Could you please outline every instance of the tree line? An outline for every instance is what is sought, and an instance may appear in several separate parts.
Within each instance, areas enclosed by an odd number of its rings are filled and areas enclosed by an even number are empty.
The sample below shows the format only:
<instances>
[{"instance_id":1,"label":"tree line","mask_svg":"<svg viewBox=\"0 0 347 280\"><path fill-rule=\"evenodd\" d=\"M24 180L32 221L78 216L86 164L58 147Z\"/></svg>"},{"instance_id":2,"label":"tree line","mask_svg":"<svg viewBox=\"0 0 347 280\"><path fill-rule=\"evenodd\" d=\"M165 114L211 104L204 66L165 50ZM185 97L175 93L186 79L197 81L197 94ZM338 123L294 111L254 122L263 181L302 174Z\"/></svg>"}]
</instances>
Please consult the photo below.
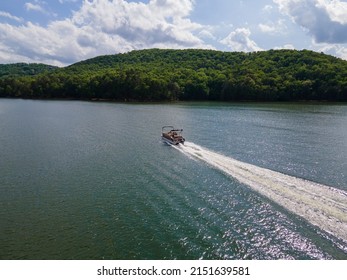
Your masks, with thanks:
<instances>
[{"instance_id":1,"label":"tree line","mask_svg":"<svg viewBox=\"0 0 347 280\"><path fill-rule=\"evenodd\" d=\"M102 56L77 63L67 67L58 68L47 65L30 64L0 65L0 97L9 97L41 99L76 99L93 100L102 99L120 101L153 101L198 100L239 101L243 100L262 101L283 101L314 100L347 101L347 61L321 53L305 50L301 51L291 50L273 50L249 53L237 52L225 52L209 50L175 50L149 49L122 54Z\"/></svg>"}]
</instances>

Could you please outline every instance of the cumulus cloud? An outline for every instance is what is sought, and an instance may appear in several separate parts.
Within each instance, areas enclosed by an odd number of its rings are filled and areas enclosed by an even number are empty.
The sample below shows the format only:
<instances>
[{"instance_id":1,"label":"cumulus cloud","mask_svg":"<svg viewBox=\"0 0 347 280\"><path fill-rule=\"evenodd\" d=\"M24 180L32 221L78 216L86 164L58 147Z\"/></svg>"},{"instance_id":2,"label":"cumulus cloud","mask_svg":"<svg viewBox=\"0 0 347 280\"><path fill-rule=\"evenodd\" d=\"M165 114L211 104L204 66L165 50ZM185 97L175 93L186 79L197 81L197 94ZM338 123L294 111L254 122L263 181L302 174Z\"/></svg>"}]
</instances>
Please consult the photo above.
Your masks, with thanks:
<instances>
[{"instance_id":1,"label":"cumulus cloud","mask_svg":"<svg viewBox=\"0 0 347 280\"><path fill-rule=\"evenodd\" d=\"M73 15L72 22L77 26L92 26L95 30L111 35L117 35L128 41L135 46L142 48L157 43L166 43L170 46L184 46L186 47L199 45L203 42L192 34L194 31L199 29L203 26L192 22L186 18L192 10L193 1L187 0L151 0L148 4L140 3L131 3L121 0L115 0L111 1L103 0L96 0L92 2L86 1L81 9Z\"/></svg>"},{"instance_id":2,"label":"cumulus cloud","mask_svg":"<svg viewBox=\"0 0 347 280\"><path fill-rule=\"evenodd\" d=\"M342 1L336 0L273 0L273 2L277 4L281 12L291 17L294 22L307 30L313 37L316 43L336 43L340 44L347 43L347 3Z\"/></svg>"},{"instance_id":3,"label":"cumulus cloud","mask_svg":"<svg viewBox=\"0 0 347 280\"><path fill-rule=\"evenodd\" d=\"M337 56L345 60L347 60L347 49L344 45L334 44L319 43L315 43L312 47L317 51Z\"/></svg>"},{"instance_id":4,"label":"cumulus cloud","mask_svg":"<svg viewBox=\"0 0 347 280\"><path fill-rule=\"evenodd\" d=\"M347 2L336 0L317 0L317 6L320 7L325 10L329 16L331 20L338 22L342 24L347 24Z\"/></svg>"},{"instance_id":5,"label":"cumulus cloud","mask_svg":"<svg viewBox=\"0 0 347 280\"><path fill-rule=\"evenodd\" d=\"M282 20L279 20L275 23L271 22L265 23L260 23L258 26L259 30L264 33L269 33L267 34L273 35L285 32L287 28L284 20L280 19Z\"/></svg>"},{"instance_id":6,"label":"cumulus cloud","mask_svg":"<svg viewBox=\"0 0 347 280\"><path fill-rule=\"evenodd\" d=\"M28 22L20 26L15 26L8 24L0 24L0 57L7 61L16 53L15 58L26 57L33 61L61 65L69 64L98 55L125 52L130 50L156 47L161 48L213 48L210 46L206 46L198 34L205 29L202 25L191 21L188 17L194 8L194 0L151 0L147 3L139 2L130 2L123 0L84 0L79 10L75 11L71 17L63 20L52 21L45 27ZM35 7L27 3L26 7L30 9Z\"/></svg>"},{"instance_id":7,"label":"cumulus cloud","mask_svg":"<svg viewBox=\"0 0 347 280\"><path fill-rule=\"evenodd\" d=\"M236 31L232 31L227 37L220 41L222 44L226 45L232 49L230 50L237 51L243 51L247 52L258 51L262 50L254 41L250 39L251 31L247 28L238 28L234 30Z\"/></svg>"}]
</instances>

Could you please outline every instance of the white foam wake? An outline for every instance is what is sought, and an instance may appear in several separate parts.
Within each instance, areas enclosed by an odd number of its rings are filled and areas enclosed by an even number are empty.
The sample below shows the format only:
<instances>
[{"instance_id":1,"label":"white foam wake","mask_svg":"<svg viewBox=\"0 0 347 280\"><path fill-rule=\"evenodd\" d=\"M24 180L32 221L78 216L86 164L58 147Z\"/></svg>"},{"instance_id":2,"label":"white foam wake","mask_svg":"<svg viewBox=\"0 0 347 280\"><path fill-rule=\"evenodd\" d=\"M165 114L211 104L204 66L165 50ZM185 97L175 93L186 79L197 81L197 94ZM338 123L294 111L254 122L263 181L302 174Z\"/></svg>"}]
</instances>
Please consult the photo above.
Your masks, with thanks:
<instances>
[{"instance_id":1,"label":"white foam wake","mask_svg":"<svg viewBox=\"0 0 347 280\"><path fill-rule=\"evenodd\" d=\"M310 223L335 236L347 242L347 193L343 191L324 185L287 175L264 168L238 161L232 158L214 152L195 144L186 141L184 145L180 145L178 149L188 155L199 159L233 177L242 183L246 184L254 190L263 195L290 211L302 217Z\"/></svg>"}]
</instances>

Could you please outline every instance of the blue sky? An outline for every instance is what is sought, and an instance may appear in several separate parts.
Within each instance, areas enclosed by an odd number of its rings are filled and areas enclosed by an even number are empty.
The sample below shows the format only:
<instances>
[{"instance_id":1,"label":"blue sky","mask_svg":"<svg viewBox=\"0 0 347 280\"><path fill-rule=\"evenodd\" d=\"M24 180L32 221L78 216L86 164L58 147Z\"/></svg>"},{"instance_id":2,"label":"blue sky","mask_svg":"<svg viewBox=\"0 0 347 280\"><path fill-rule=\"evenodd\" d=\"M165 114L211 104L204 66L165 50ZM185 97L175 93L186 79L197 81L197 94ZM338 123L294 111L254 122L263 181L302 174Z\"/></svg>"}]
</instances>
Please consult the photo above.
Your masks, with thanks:
<instances>
[{"instance_id":1,"label":"blue sky","mask_svg":"<svg viewBox=\"0 0 347 280\"><path fill-rule=\"evenodd\" d=\"M29 0L0 0L0 63L33 62L64 66L99 55L121 53L136 49L157 48L201 48L228 51L243 51L247 52L274 49L308 49L334 55L347 60L347 0L173 0Z\"/></svg>"}]
</instances>

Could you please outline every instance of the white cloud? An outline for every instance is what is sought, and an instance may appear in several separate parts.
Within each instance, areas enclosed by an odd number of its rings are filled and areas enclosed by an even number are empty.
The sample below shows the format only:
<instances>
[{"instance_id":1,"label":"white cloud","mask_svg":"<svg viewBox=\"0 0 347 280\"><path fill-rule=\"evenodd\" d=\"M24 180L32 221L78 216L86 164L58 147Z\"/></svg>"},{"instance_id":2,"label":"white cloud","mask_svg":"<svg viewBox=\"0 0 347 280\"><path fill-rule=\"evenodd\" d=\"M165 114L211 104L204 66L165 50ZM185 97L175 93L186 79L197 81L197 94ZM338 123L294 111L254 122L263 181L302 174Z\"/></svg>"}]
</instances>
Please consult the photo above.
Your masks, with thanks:
<instances>
[{"instance_id":1,"label":"white cloud","mask_svg":"<svg viewBox=\"0 0 347 280\"><path fill-rule=\"evenodd\" d=\"M264 24L259 24L258 26L261 32L266 33L275 33L276 31L276 27L274 25Z\"/></svg>"},{"instance_id":2,"label":"white cloud","mask_svg":"<svg viewBox=\"0 0 347 280\"><path fill-rule=\"evenodd\" d=\"M318 43L319 44L314 43L313 46L314 49L319 52L322 52L330 54L335 55L343 59L347 60L347 47L338 44L334 44Z\"/></svg>"},{"instance_id":3,"label":"white cloud","mask_svg":"<svg viewBox=\"0 0 347 280\"><path fill-rule=\"evenodd\" d=\"M116 34L138 48L143 48L153 46L157 43L166 43L168 47L190 47L203 45L203 42L193 33L201 30L203 26L199 24L191 22L187 17L193 8L193 1L189 0L151 0L148 4L131 2L129 3L123 0L115 0L111 1L103 0L95 0L91 2L86 1L80 10L73 15L72 22L77 26L92 26L95 31L101 32L112 36Z\"/></svg>"},{"instance_id":4,"label":"white cloud","mask_svg":"<svg viewBox=\"0 0 347 280\"><path fill-rule=\"evenodd\" d=\"M28 11L35 11L43 13L47 13L46 12L44 8L39 5L41 4L36 4L28 2L26 4L25 2L25 7L27 10Z\"/></svg>"},{"instance_id":5,"label":"white cloud","mask_svg":"<svg viewBox=\"0 0 347 280\"><path fill-rule=\"evenodd\" d=\"M279 19L276 23L270 22L266 23L260 23L258 26L259 30L264 33L269 33L267 34L273 35L281 33L285 33L285 32L287 28L285 23L283 19L280 20Z\"/></svg>"},{"instance_id":6,"label":"white cloud","mask_svg":"<svg viewBox=\"0 0 347 280\"><path fill-rule=\"evenodd\" d=\"M160 14L165 17L183 17L188 16L193 9L194 4L196 0L150 0L149 5L152 9Z\"/></svg>"},{"instance_id":7,"label":"white cloud","mask_svg":"<svg viewBox=\"0 0 347 280\"><path fill-rule=\"evenodd\" d=\"M32 61L64 65L99 55L130 51L134 49L153 48L213 48L205 44L199 36L206 36L205 27L187 18L193 10L194 0L150 0L147 4L140 2L130 2L123 0L85 0L78 11L74 12L70 19L52 21L45 27L28 22L21 26L15 26L7 24L0 24L0 41L2 45L0 49L0 59L9 61L11 57L15 60L19 57L29 57ZM25 6L29 9L35 9L39 2Z\"/></svg>"},{"instance_id":8,"label":"white cloud","mask_svg":"<svg viewBox=\"0 0 347 280\"><path fill-rule=\"evenodd\" d=\"M285 45L278 47L273 48L277 50L280 49L285 49L294 50L295 49L294 45L290 44L285 44Z\"/></svg>"},{"instance_id":9,"label":"white cloud","mask_svg":"<svg viewBox=\"0 0 347 280\"><path fill-rule=\"evenodd\" d=\"M216 40L216 38L213 34L212 32L207 29L205 29L199 32L199 36L200 38L204 38L214 40Z\"/></svg>"},{"instance_id":10,"label":"white cloud","mask_svg":"<svg viewBox=\"0 0 347 280\"><path fill-rule=\"evenodd\" d=\"M347 60L347 47L336 46L335 51L335 52L337 55L339 57L345 60Z\"/></svg>"},{"instance_id":11,"label":"white cloud","mask_svg":"<svg viewBox=\"0 0 347 280\"><path fill-rule=\"evenodd\" d=\"M276 33L277 29L276 26L271 24L272 25L268 24L262 24L262 23L258 25L259 28L261 32L266 33Z\"/></svg>"},{"instance_id":12,"label":"white cloud","mask_svg":"<svg viewBox=\"0 0 347 280\"><path fill-rule=\"evenodd\" d=\"M346 1L334 0L273 0L273 2L277 4L281 12L291 17L292 21L303 28L313 38L310 48L316 51L330 54L347 60L347 5Z\"/></svg>"},{"instance_id":13,"label":"white cloud","mask_svg":"<svg viewBox=\"0 0 347 280\"><path fill-rule=\"evenodd\" d=\"M247 28L238 28L234 30L236 31L232 31L227 37L220 41L222 44L226 45L232 49L230 50L237 51L243 51L247 52L258 51L262 50L254 41L250 39L251 31Z\"/></svg>"},{"instance_id":14,"label":"white cloud","mask_svg":"<svg viewBox=\"0 0 347 280\"><path fill-rule=\"evenodd\" d=\"M319 7L325 10L329 16L332 21L335 21L342 24L347 24L347 2L340 1L336 0L317 0L317 7Z\"/></svg>"},{"instance_id":15,"label":"white cloud","mask_svg":"<svg viewBox=\"0 0 347 280\"><path fill-rule=\"evenodd\" d=\"M4 17L9 19L14 20L18 22L22 22L23 20L22 18L14 16L9 13L8 12L0 11L0 17Z\"/></svg>"},{"instance_id":16,"label":"white cloud","mask_svg":"<svg viewBox=\"0 0 347 280\"><path fill-rule=\"evenodd\" d=\"M306 29L317 43L347 43L347 3L342 1L334 0L273 0L273 2L277 4L281 12L290 16L295 23Z\"/></svg>"}]
</instances>

